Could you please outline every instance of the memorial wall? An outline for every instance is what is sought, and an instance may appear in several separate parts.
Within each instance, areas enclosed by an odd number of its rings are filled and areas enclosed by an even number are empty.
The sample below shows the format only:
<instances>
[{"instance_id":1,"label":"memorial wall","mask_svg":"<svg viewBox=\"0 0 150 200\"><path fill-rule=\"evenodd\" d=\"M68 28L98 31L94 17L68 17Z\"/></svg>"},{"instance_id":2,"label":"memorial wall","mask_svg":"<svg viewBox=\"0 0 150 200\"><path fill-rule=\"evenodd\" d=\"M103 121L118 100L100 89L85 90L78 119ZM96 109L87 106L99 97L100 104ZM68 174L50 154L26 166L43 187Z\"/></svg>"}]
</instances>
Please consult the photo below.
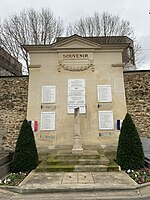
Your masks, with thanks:
<instances>
[{"instance_id":1,"label":"memorial wall","mask_svg":"<svg viewBox=\"0 0 150 200\"><path fill-rule=\"evenodd\" d=\"M0 97L1 101L0 108L1 112L0 113L0 149L14 150L17 137L18 137L20 127L22 122L26 116L27 110L28 83L28 77L25 76L21 77L12 76L10 77L0 77ZM149 70L145 71L132 71L124 72L124 76L125 88L126 97L127 111L131 114L134 121L138 129L140 136L150 137L150 100L149 102L150 96L150 71ZM45 137L45 140L52 139L56 139L48 133ZM99 134L104 137L107 135L105 131ZM34 130L34 133L36 136L37 132L33 126ZM39 128L39 124L37 121L37 131ZM31 123L36 126L36 123ZM114 126L117 124L115 122Z\"/></svg>"},{"instance_id":2,"label":"memorial wall","mask_svg":"<svg viewBox=\"0 0 150 200\"><path fill-rule=\"evenodd\" d=\"M29 52L31 58L29 82L27 118L30 121L38 123L38 128L35 134L38 150L42 152L48 151L51 149L71 149L73 144L73 137L75 129L74 116L74 109L79 107L80 127L82 139L82 144L84 149L105 148L116 148L119 134L117 123L117 121L123 120L126 113L126 107L122 63L122 52L126 46L125 44L105 45L102 46L96 43L77 36L72 36L51 45L44 45L33 46L28 45L23 47Z\"/></svg>"}]
</instances>

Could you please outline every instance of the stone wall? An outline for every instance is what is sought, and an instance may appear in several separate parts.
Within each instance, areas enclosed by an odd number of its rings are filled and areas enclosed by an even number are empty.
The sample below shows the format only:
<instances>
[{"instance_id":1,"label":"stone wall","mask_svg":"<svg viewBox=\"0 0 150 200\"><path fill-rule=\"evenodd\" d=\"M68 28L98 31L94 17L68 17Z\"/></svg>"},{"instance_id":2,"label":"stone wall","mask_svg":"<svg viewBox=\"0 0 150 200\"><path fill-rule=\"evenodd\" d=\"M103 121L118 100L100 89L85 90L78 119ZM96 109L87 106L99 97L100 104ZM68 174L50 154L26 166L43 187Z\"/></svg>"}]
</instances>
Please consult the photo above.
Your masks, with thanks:
<instances>
[{"instance_id":1,"label":"stone wall","mask_svg":"<svg viewBox=\"0 0 150 200\"><path fill-rule=\"evenodd\" d=\"M149 136L150 138L150 70L148 70L144 71L124 72L124 79L125 85L126 99L128 112L131 114L134 121L138 129L141 136Z\"/></svg>"},{"instance_id":2,"label":"stone wall","mask_svg":"<svg viewBox=\"0 0 150 200\"><path fill-rule=\"evenodd\" d=\"M12 76L14 77L0 77L0 148L8 149L10 150L14 150L16 140L18 136L19 130L23 120L26 118L27 104L28 82L28 77L18 77Z\"/></svg>"},{"instance_id":3,"label":"stone wall","mask_svg":"<svg viewBox=\"0 0 150 200\"><path fill-rule=\"evenodd\" d=\"M13 75L11 76L18 75L16 76L22 75L22 65L18 60L13 57L7 52L2 48L0 46L0 76L8 76Z\"/></svg>"},{"instance_id":4,"label":"stone wall","mask_svg":"<svg viewBox=\"0 0 150 200\"><path fill-rule=\"evenodd\" d=\"M26 116L27 108L27 104L28 82L28 77L26 76L18 77L14 76L12 77L0 77L0 149L2 148L12 150L14 150L15 145L22 122ZM139 132L141 136L150 136L150 71L137 71L133 72L124 72L124 76L126 95L127 107L128 111L132 116L138 128Z\"/></svg>"}]
</instances>

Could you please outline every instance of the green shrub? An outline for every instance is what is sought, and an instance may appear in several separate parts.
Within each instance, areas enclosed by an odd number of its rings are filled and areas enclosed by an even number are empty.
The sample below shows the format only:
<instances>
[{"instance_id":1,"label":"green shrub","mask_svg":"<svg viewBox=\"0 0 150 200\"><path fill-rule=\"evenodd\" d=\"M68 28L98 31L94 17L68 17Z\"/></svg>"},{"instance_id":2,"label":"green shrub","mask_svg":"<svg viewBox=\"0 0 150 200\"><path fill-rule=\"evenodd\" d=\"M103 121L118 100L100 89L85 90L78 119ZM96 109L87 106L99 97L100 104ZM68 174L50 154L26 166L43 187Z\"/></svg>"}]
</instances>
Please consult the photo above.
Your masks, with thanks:
<instances>
[{"instance_id":1,"label":"green shrub","mask_svg":"<svg viewBox=\"0 0 150 200\"><path fill-rule=\"evenodd\" d=\"M144 155L141 141L135 125L132 120L131 116L127 113L124 120L121 128L121 132L119 138L117 152L117 162L121 167L121 168L125 170L132 169L139 169L143 167L144 165Z\"/></svg>"},{"instance_id":2,"label":"green shrub","mask_svg":"<svg viewBox=\"0 0 150 200\"><path fill-rule=\"evenodd\" d=\"M33 132L31 127L28 121L25 119L23 122L17 141L15 150L13 160L11 166L11 171L15 173L20 172L29 172L37 167L38 163L38 156L35 141Z\"/></svg>"}]
</instances>

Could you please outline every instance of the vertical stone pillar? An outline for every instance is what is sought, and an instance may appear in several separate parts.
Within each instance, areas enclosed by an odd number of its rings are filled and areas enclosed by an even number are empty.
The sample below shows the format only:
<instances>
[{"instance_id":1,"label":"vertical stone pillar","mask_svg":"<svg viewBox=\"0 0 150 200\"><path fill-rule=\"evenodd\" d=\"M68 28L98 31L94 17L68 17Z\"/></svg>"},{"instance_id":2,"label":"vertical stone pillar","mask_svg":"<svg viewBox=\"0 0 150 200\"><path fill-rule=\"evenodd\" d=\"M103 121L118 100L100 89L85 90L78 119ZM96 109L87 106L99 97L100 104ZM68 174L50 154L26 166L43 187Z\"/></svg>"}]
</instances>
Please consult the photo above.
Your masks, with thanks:
<instances>
[{"instance_id":1,"label":"vertical stone pillar","mask_svg":"<svg viewBox=\"0 0 150 200\"><path fill-rule=\"evenodd\" d=\"M83 152L82 143L82 139L80 129L80 119L79 110L79 106L77 109L76 107L74 113L75 125L74 134L73 141L73 145L72 154L82 154Z\"/></svg>"}]
</instances>

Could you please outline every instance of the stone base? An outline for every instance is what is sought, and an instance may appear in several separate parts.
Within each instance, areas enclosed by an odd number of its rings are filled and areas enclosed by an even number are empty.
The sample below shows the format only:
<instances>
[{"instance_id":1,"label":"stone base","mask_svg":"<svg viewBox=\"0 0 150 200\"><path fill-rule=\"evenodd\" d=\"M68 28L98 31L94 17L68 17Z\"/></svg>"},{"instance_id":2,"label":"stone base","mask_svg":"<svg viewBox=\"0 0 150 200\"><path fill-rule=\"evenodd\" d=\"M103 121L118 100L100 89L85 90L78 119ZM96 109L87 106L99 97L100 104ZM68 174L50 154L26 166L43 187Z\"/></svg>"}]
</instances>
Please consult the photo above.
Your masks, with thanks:
<instances>
[{"instance_id":1,"label":"stone base","mask_svg":"<svg viewBox=\"0 0 150 200\"><path fill-rule=\"evenodd\" d=\"M73 144L72 154L82 154L83 152L82 144L82 140L81 136L74 136L73 141L74 139Z\"/></svg>"},{"instance_id":2,"label":"stone base","mask_svg":"<svg viewBox=\"0 0 150 200\"><path fill-rule=\"evenodd\" d=\"M57 153L49 155L44 161L39 164L35 171L38 172L99 172L104 171L102 172L111 171L119 171L119 166L114 162L110 162L108 158L103 154L101 154L96 151L91 150L87 150L77 149L79 150L77 153L76 149L77 150L76 148L73 154L71 150L62 150L57 152Z\"/></svg>"},{"instance_id":3,"label":"stone base","mask_svg":"<svg viewBox=\"0 0 150 200\"><path fill-rule=\"evenodd\" d=\"M79 155L83 154L83 148L79 149L72 149L72 154Z\"/></svg>"}]
</instances>

